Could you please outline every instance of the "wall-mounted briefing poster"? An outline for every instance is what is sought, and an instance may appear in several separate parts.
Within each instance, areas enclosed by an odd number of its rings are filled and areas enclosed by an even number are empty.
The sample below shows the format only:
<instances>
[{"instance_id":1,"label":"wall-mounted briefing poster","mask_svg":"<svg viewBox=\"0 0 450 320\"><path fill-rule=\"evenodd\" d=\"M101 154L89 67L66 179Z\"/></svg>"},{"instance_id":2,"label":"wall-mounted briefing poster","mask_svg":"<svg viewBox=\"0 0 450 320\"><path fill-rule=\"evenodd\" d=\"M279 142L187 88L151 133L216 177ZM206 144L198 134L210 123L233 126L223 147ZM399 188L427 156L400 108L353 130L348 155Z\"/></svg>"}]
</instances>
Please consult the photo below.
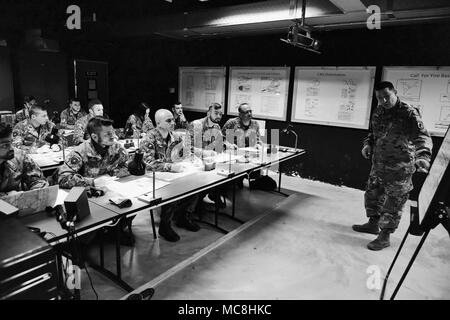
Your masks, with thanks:
<instances>
[{"instance_id":1,"label":"wall-mounted briefing poster","mask_svg":"<svg viewBox=\"0 0 450 320\"><path fill-rule=\"evenodd\" d=\"M230 67L230 71L227 115L238 115L238 106L242 103L248 103L251 107L254 118L278 120L285 121L287 114L287 104L289 85L290 67Z\"/></svg>"},{"instance_id":2,"label":"wall-mounted briefing poster","mask_svg":"<svg viewBox=\"0 0 450 320\"><path fill-rule=\"evenodd\" d=\"M419 109L422 116L425 127L432 135L443 136L450 124L450 67L385 67L383 70L383 80L392 82L401 100Z\"/></svg>"},{"instance_id":3,"label":"wall-mounted briefing poster","mask_svg":"<svg viewBox=\"0 0 450 320\"><path fill-rule=\"evenodd\" d=\"M214 102L220 103L224 108L225 96L225 91L226 67L179 67L179 99L185 109L193 111L206 112L210 104Z\"/></svg>"},{"instance_id":4,"label":"wall-mounted briefing poster","mask_svg":"<svg viewBox=\"0 0 450 320\"><path fill-rule=\"evenodd\" d=\"M369 129L369 124L375 74L376 67L296 67L292 113L292 121L295 122L364 129Z\"/></svg>"}]
</instances>

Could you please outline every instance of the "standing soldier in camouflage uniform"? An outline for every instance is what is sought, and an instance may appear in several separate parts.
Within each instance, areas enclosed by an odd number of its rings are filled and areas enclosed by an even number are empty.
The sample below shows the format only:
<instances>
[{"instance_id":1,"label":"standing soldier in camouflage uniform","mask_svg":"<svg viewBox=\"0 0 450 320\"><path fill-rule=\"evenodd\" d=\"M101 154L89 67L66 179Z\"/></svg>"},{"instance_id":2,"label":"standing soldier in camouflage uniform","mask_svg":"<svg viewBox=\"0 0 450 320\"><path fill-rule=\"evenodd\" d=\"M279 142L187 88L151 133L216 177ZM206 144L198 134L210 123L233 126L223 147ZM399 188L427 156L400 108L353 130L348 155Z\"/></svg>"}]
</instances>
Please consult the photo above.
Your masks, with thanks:
<instances>
[{"instance_id":1,"label":"standing soldier in camouflage uniform","mask_svg":"<svg viewBox=\"0 0 450 320\"><path fill-rule=\"evenodd\" d=\"M243 103L238 107L239 117L234 118L228 120L222 128L223 134L225 136L229 143L237 145L239 148L246 147L257 147L262 145L261 138L260 140L259 124L252 119L252 110L248 103Z\"/></svg>"},{"instance_id":2,"label":"standing soldier in camouflage uniform","mask_svg":"<svg viewBox=\"0 0 450 320\"><path fill-rule=\"evenodd\" d=\"M26 151L29 153L36 153L36 149L48 144L45 140L48 135L51 134L54 124L50 121L49 121L46 109L42 106L34 105L30 110L30 119L26 119L16 124L13 130L13 146Z\"/></svg>"},{"instance_id":3,"label":"standing soldier in camouflage uniform","mask_svg":"<svg viewBox=\"0 0 450 320\"><path fill-rule=\"evenodd\" d=\"M89 139L89 135L87 131L87 125L91 118L96 117L96 116L101 117L108 118L104 114L102 102L97 99L89 101L88 106L89 110L89 114L77 120L75 124L74 132L73 137L75 144L80 144Z\"/></svg>"},{"instance_id":4,"label":"standing soldier in camouflage uniform","mask_svg":"<svg viewBox=\"0 0 450 320\"><path fill-rule=\"evenodd\" d=\"M79 99L74 98L69 100L69 107L61 112L60 117L60 126L62 129L66 129L73 130L75 127L76 122L87 115L85 111L81 109L81 105Z\"/></svg>"},{"instance_id":5,"label":"standing soldier in camouflage uniform","mask_svg":"<svg viewBox=\"0 0 450 320\"><path fill-rule=\"evenodd\" d=\"M400 100L391 82L381 82L375 87L377 100L379 104L372 117L371 124L371 131L365 141L362 153L366 159L372 158L372 166L365 194L365 202L366 212L369 219L368 223L361 225L354 225L353 230L366 233L378 234L378 238L368 244L369 250L380 250L390 245L389 235L396 230L400 221L402 208L408 199L409 193L412 189L412 176L417 167L418 172L427 172L429 167L432 149L432 141L422 122L421 117L417 109L408 105Z\"/></svg>"},{"instance_id":6,"label":"standing soldier in camouflage uniform","mask_svg":"<svg viewBox=\"0 0 450 320\"><path fill-rule=\"evenodd\" d=\"M36 105L36 101L35 97L31 96L25 96L24 101L24 107L17 112L16 111L15 118L15 122L16 124L26 119L30 119L30 115L29 113L32 106Z\"/></svg>"},{"instance_id":7,"label":"standing soldier in camouflage uniform","mask_svg":"<svg viewBox=\"0 0 450 320\"><path fill-rule=\"evenodd\" d=\"M136 108L134 113L130 115L126 123L125 129L130 128L133 132L132 137L136 139L140 138L141 134L145 134L149 131L154 128L154 126L149 116L150 109L146 103L140 102Z\"/></svg>"},{"instance_id":8,"label":"standing soldier in camouflage uniform","mask_svg":"<svg viewBox=\"0 0 450 320\"><path fill-rule=\"evenodd\" d=\"M183 112L183 107L181 102L178 102L173 105L172 110L175 122L175 129L173 130L189 130L189 123L186 119Z\"/></svg>"},{"instance_id":9,"label":"standing soldier in camouflage uniform","mask_svg":"<svg viewBox=\"0 0 450 320\"><path fill-rule=\"evenodd\" d=\"M0 123L0 195L2 196L12 191L25 191L47 187L48 183L41 170L33 160L22 150L16 149L12 147L12 143L11 134L12 130L10 126L4 123Z\"/></svg>"},{"instance_id":10,"label":"standing soldier in camouflage uniform","mask_svg":"<svg viewBox=\"0 0 450 320\"><path fill-rule=\"evenodd\" d=\"M174 131L175 124L174 118L171 112L165 109L159 109L155 115L155 120L157 127L149 132L141 143L141 148L144 153L144 162L146 163L147 169L155 171L177 172L181 172L185 169L182 164L176 162L191 155L190 148L186 148L180 134ZM172 229L171 222L173 215L178 211L177 227L181 227L193 232L199 231L200 227L190 219L190 214L194 213L199 197L195 195L164 206L163 205L161 213L161 220L159 228L159 234L167 240L174 243L180 239L179 235Z\"/></svg>"}]
</instances>

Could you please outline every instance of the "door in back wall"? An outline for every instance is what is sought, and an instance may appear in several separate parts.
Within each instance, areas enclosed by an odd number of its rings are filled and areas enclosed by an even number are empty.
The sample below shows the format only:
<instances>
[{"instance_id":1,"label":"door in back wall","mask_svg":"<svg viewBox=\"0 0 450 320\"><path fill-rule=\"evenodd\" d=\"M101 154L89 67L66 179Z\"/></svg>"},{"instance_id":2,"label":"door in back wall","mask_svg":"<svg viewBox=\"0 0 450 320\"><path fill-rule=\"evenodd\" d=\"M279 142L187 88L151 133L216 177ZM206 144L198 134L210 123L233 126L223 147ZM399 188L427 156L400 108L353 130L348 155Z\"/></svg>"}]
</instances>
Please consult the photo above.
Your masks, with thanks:
<instances>
[{"instance_id":1,"label":"door in back wall","mask_svg":"<svg viewBox=\"0 0 450 320\"><path fill-rule=\"evenodd\" d=\"M99 99L103 104L104 110L109 116L111 113L109 99L108 74L108 63L100 61L80 60L74 60L75 87L74 90L75 94L80 100L82 107L87 111L89 99Z\"/></svg>"}]
</instances>

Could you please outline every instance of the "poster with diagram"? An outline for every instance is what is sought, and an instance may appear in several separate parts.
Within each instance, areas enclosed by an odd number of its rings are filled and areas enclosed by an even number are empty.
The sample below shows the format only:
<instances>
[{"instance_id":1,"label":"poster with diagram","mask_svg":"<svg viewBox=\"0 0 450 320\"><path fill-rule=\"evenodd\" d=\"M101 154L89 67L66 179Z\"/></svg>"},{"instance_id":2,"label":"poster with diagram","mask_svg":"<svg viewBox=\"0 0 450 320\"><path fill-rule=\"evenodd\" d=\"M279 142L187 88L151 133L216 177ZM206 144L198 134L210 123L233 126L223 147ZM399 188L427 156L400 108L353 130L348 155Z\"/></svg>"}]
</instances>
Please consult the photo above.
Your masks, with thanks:
<instances>
[{"instance_id":1,"label":"poster with diagram","mask_svg":"<svg viewBox=\"0 0 450 320\"><path fill-rule=\"evenodd\" d=\"M287 114L287 102L289 85L290 67L230 67L230 72L228 98L228 106L227 115L238 115L238 106L242 103L247 103L251 106L253 118L278 120L285 121Z\"/></svg>"},{"instance_id":2,"label":"poster with diagram","mask_svg":"<svg viewBox=\"0 0 450 320\"><path fill-rule=\"evenodd\" d=\"M224 106L225 98L225 85L226 71L225 67L179 67L179 99L186 110L196 111L205 113L211 103L216 102Z\"/></svg>"},{"instance_id":3,"label":"poster with diagram","mask_svg":"<svg viewBox=\"0 0 450 320\"><path fill-rule=\"evenodd\" d=\"M292 113L292 121L296 122L365 129L369 128L371 106L375 73L376 67L296 67Z\"/></svg>"},{"instance_id":4,"label":"poster with diagram","mask_svg":"<svg viewBox=\"0 0 450 320\"><path fill-rule=\"evenodd\" d=\"M419 109L426 129L433 135L438 136L443 136L450 124L450 67L384 67L382 76L383 80L392 82L397 91L399 98L403 101Z\"/></svg>"}]
</instances>

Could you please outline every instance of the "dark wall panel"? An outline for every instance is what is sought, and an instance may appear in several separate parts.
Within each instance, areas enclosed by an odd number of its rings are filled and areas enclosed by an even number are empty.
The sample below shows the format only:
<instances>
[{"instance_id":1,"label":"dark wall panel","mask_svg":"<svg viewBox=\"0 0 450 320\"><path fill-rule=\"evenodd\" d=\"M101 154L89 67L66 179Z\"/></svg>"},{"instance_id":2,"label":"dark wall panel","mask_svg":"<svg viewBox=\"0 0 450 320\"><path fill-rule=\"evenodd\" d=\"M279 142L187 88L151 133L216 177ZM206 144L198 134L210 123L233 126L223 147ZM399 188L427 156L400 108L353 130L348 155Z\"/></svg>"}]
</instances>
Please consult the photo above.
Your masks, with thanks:
<instances>
[{"instance_id":1,"label":"dark wall panel","mask_svg":"<svg viewBox=\"0 0 450 320\"><path fill-rule=\"evenodd\" d=\"M14 100L13 79L11 66L10 55L10 50L6 47L0 47L0 110L14 110Z\"/></svg>"},{"instance_id":2,"label":"dark wall panel","mask_svg":"<svg viewBox=\"0 0 450 320\"><path fill-rule=\"evenodd\" d=\"M49 116L53 110L61 111L66 107L68 98L68 67L66 57L64 54L59 53L28 51L19 51L16 56L16 80L15 85L16 97L16 101L22 101L24 96L28 95L32 95L36 97L39 103L43 103L45 99L50 99Z\"/></svg>"}]
</instances>

